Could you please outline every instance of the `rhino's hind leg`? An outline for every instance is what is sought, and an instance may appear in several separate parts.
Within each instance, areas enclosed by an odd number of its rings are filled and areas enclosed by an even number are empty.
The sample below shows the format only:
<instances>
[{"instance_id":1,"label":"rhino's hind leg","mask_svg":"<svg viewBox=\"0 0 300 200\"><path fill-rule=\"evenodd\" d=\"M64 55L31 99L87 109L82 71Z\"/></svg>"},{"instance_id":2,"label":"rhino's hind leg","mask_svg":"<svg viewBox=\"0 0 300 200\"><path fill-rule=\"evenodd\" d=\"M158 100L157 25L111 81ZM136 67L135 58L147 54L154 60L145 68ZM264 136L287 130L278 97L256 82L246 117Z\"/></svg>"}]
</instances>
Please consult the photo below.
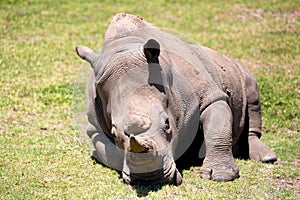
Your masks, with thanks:
<instances>
[{"instance_id":1,"label":"rhino's hind leg","mask_svg":"<svg viewBox=\"0 0 300 200\"><path fill-rule=\"evenodd\" d=\"M246 82L247 94L247 102L248 126L249 130L248 131L249 155L250 159L251 159L263 162L274 162L278 159L277 158L276 154L260 140L261 134L261 123L262 125L261 116L260 101L258 85L255 79L251 73L248 69L243 68L242 70L244 74Z\"/></svg>"},{"instance_id":2,"label":"rhino's hind leg","mask_svg":"<svg viewBox=\"0 0 300 200\"><path fill-rule=\"evenodd\" d=\"M276 161L277 161L277 157L275 153L258 138L257 135L251 134L250 134L248 138L249 146L249 153L250 159L259 161L267 163L272 163Z\"/></svg>"}]
</instances>

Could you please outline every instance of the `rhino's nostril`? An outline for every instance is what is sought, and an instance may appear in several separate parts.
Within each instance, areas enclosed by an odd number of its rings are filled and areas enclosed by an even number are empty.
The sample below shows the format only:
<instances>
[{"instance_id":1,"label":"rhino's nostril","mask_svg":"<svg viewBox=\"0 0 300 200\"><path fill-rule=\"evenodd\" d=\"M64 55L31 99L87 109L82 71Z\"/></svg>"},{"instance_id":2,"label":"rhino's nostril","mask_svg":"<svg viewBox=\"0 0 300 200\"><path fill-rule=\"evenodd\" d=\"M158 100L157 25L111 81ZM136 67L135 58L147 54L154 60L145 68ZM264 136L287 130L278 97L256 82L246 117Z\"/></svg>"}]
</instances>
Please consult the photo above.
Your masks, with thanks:
<instances>
[{"instance_id":1,"label":"rhino's nostril","mask_svg":"<svg viewBox=\"0 0 300 200\"><path fill-rule=\"evenodd\" d=\"M131 184L131 180L129 176L123 171L122 174L122 178L124 183L129 184Z\"/></svg>"},{"instance_id":2,"label":"rhino's nostril","mask_svg":"<svg viewBox=\"0 0 300 200\"><path fill-rule=\"evenodd\" d=\"M129 136L131 135L126 132L123 133L128 137L131 137Z\"/></svg>"}]
</instances>

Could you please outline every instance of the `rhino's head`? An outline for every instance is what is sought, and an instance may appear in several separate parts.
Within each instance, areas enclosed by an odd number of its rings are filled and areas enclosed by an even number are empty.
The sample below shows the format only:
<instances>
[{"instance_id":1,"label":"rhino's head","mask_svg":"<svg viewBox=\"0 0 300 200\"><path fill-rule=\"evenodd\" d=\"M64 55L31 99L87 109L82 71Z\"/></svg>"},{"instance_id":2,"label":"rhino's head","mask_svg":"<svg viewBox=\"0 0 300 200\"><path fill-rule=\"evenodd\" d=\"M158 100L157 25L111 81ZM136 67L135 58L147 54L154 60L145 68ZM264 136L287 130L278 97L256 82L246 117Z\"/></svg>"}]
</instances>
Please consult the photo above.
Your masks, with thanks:
<instances>
[{"instance_id":1,"label":"rhino's head","mask_svg":"<svg viewBox=\"0 0 300 200\"><path fill-rule=\"evenodd\" d=\"M167 183L180 185L182 181L182 177L176 167L174 159L174 148L176 144L177 135L176 118L169 89L170 85L166 86L163 85L169 77L165 77L159 63L160 48L158 43L154 40L149 40L143 47L143 55L146 61L147 68L142 67L134 69L132 75L127 71L127 75L121 76L119 81L114 86L107 101L107 108L111 124L111 133L115 139L115 143L119 148L124 150L124 160L122 172L123 179L126 183L135 184L146 183L144 184L163 183ZM77 52L80 57L87 60L93 65L94 61L97 56L94 52L85 47L78 47ZM146 75L148 77L141 78Z\"/></svg>"},{"instance_id":2,"label":"rhino's head","mask_svg":"<svg viewBox=\"0 0 300 200\"><path fill-rule=\"evenodd\" d=\"M166 98L165 94L162 93L153 86L145 85L136 90L129 100L127 109L129 110L121 121L115 120L113 126L115 127L121 124L122 130L128 140L123 171L123 178L126 183L161 183L166 182L178 185L181 183L181 176L176 167L173 157L173 146L174 138L177 134L176 124Z\"/></svg>"}]
</instances>

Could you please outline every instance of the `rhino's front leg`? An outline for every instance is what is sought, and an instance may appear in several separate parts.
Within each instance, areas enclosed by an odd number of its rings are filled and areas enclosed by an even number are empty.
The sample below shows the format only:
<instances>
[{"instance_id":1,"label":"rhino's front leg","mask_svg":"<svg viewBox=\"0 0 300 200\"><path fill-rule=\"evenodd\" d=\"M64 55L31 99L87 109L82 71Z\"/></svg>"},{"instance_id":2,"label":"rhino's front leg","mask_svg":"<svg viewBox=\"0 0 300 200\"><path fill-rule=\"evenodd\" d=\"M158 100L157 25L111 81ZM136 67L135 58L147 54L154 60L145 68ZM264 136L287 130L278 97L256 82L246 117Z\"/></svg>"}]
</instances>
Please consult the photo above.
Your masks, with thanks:
<instances>
[{"instance_id":1,"label":"rhino's front leg","mask_svg":"<svg viewBox=\"0 0 300 200\"><path fill-rule=\"evenodd\" d=\"M239 170L236 164L232 154L232 114L231 110L228 105L226 101L217 101L212 104L205 109L201 115L201 121L204 134L206 149L206 156L203 163L201 170L201 177L211 179L217 181L229 181L239 177Z\"/></svg>"},{"instance_id":2,"label":"rhino's front leg","mask_svg":"<svg viewBox=\"0 0 300 200\"><path fill-rule=\"evenodd\" d=\"M92 141L94 146L96 150L96 155L94 155L96 159L107 166L122 172L123 167L124 153L125 152L116 145L103 133L94 133L92 137Z\"/></svg>"}]
</instances>

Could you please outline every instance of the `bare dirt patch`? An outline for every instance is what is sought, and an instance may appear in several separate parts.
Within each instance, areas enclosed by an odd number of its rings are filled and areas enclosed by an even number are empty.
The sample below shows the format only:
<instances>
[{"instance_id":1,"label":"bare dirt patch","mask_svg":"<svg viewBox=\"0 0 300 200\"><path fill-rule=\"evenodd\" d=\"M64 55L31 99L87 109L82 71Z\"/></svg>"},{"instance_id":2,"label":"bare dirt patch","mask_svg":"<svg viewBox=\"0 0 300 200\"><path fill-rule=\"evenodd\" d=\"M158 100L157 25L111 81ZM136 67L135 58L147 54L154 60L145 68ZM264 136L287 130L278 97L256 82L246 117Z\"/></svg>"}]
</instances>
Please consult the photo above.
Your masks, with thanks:
<instances>
[{"instance_id":1,"label":"bare dirt patch","mask_svg":"<svg viewBox=\"0 0 300 200\"><path fill-rule=\"evenodd\" d=\"M256 9L245 7L236 6L235 10L237 10L237 17L243 21L244 22L246 22L250 20L263 20L269 16L274 17L276 22L280 22L295 23L299 25L300 25L300 20L299 22L300 16L300 7L296 9L292 10L288 12L276 12L266 11L262 9Z\"/></svg>"},{"instance_id":2,"label":"bare dirt patch","mask_svg":"<svg viewBox=\"0 0 300 200\"><path fill-rule=\"evenodd\" d=\"M275 186L277 191L281 192L284 190L289 190L293 191L296 197L300 197L300 176L292 177L281 177L279 176L272 180L273 184L274 182L274 186ZM287 161L282 161L280 160L276 162L276 164L287 165L287 164L291 165L291 164L299 168L300 164L300 159L296 159L291 162Z\"/></svg>"},{"instance_id":3,"label":"bare dirt patch","mask_svg":"<svg viewBox=\"0 0 300 200\"><path fill-rule=\"evenodd\" d=\"M282 192L284 190L292 190L294 193L296 197L300 197L300 177L293 178L289 177L285 177L287 178L276 178L274 183L277 191Z\"/></svg>"}]
</instances>

